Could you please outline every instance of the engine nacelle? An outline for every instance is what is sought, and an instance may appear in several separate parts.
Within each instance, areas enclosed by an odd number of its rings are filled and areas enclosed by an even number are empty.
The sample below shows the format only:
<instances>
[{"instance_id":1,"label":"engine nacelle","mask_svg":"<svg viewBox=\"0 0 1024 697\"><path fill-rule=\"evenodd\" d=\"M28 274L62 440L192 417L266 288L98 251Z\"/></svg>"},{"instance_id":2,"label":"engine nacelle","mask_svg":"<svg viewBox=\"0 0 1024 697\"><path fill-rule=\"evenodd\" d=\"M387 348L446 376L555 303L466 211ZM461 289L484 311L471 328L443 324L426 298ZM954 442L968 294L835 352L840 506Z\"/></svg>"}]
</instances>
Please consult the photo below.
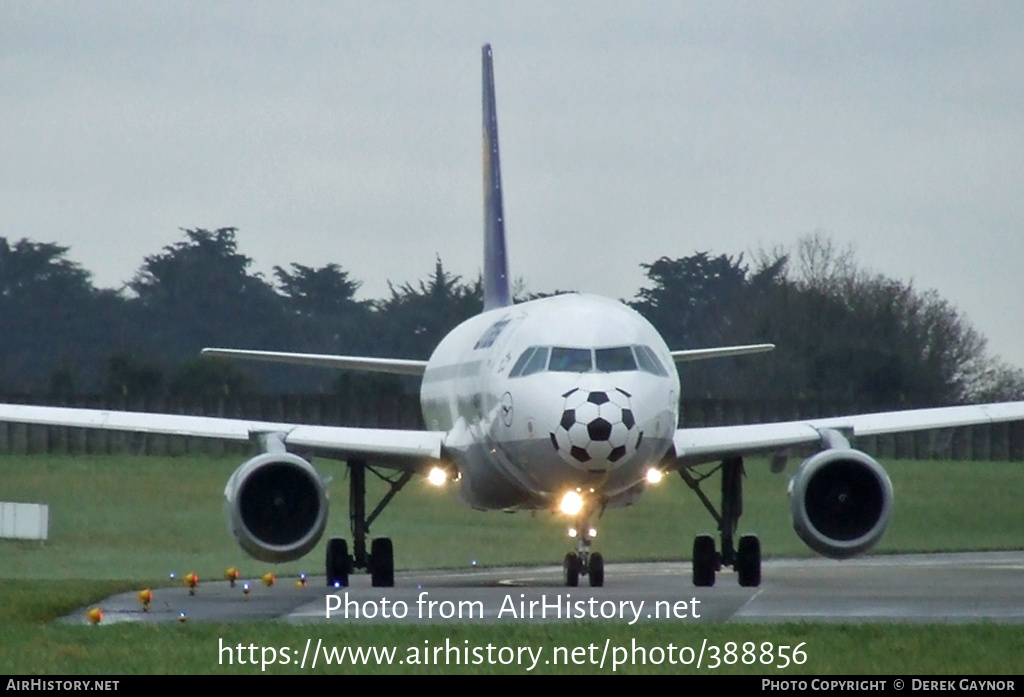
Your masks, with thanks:
<instances>
[{"instance_id":1,"label":"engine nacelle","mask_svg":"<svg viewBox=\"0 0 1024 697\"><path fill-rule=\"evenodd\" d=\"M893 490L888 475L879 463L863 452L851 449L827 449L802 462L790 481L788 490L794 527L800 538L812 549L822 555L836 559L845 559L867 551L880 540L888 525L893 505Z\"/></svg>"},{"instance_id":2,"label":"engine nacelle","mask_svg":"<svg viewBox=\"0 0 1024 697\"><path fill-rule=\"evenodd\" d=\"M245 462L233 474L226 484L224 511L229 530L243 549L254 558L267 562L284 562L297 559L308 553L317 543L325 530L328 513L328 498L325 483L310 463L290 452L263 453Z\"/></svg>"}]
</instances>

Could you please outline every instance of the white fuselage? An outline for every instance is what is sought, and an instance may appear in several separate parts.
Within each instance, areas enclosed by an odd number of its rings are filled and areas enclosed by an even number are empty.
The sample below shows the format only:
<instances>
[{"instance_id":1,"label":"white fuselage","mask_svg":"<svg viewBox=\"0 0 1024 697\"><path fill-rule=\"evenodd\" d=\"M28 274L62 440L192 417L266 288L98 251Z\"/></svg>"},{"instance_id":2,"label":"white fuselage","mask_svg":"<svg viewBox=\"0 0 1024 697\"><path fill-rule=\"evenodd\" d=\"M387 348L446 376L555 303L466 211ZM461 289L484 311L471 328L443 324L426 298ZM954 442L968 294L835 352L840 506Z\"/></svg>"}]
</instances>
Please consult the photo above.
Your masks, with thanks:
<instances>
[{"instance_id":1,"label":"white fuselage","mask_svg":"<svg viewBox=\"0 0 1024 697\"><path fill-rule=\"evenodd\" d=\"M678 375L666 344L650 323L624 304L596 296L566 294L485 312L456 327L433 352L423 378L421 401L427 429L446 432L445 450L460 471L460 494L468 504L481 508L553 508L566 492L580 489L602 505L622 505L642 489L647 470L661 460L671 445L677 422Z\"/></svg>"}]
</instances>

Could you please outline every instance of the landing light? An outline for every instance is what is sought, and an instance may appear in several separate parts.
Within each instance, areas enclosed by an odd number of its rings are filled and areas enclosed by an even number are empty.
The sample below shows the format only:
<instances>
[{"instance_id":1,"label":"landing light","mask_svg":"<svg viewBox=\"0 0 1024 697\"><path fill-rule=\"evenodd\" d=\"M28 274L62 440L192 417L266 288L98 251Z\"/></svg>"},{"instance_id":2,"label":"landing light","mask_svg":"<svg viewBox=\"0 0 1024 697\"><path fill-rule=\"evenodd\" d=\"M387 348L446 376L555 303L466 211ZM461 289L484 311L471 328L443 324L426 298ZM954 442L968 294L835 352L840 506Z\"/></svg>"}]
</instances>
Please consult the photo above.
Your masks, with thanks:
<instances>
[{"instance_id":1,"label":"landing light","mask_svg":"<svg viewBox=\"0 0 1024 697\"><path fill-rule=\"evenodd\" d=\"M651 484L656 484L660 482L662 478L662 474L660 470L654 468L650 468L647 472L646 477L647 482Z\"/></svg>"},{"instance_id":2,"label":"landing light","mask_svg":"<svg viewBox=\"0 0 1024 697\"><path fill-rule=\"evenodd\" d=\"M441 486L447 481L447 475L446 471L437 467L433 467L428 474L428 481L435 486Z\"/></svg>"},{"instance_id":3,"label":"landing light","mask_svg":"<svg viewBox=\"0 0 1024 697\"><path fill-rule=\"evenodd\" d=\"M583 508L583 499L577 492L569 492L563 497L560 508L563 512L570 515L576 515Z\"/></svg>"}]
</instances>

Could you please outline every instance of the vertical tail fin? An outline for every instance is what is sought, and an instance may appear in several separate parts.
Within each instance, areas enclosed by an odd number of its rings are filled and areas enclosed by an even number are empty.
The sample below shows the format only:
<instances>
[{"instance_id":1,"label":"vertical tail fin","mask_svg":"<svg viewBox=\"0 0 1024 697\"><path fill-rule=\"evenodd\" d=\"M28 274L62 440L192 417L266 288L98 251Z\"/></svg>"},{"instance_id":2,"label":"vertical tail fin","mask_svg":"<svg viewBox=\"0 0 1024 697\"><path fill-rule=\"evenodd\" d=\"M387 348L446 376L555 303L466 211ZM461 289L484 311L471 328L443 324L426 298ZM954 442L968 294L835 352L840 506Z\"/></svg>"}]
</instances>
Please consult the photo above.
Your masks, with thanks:
<instances>
[{"instance_id":1,"label":"vertical tail fin","mask_svg":"<svg viewBox=\"0 0 1024 697\"><path fill-rule=\"evenodd\" d=\"M508 266L505 237L495 94L491 46L487 44L482 47L483 71L483 163L484 185L484 210L485 224L483 282L485 311L511 305L512 301L508 276Z\"/></svg>"}]
</instances>

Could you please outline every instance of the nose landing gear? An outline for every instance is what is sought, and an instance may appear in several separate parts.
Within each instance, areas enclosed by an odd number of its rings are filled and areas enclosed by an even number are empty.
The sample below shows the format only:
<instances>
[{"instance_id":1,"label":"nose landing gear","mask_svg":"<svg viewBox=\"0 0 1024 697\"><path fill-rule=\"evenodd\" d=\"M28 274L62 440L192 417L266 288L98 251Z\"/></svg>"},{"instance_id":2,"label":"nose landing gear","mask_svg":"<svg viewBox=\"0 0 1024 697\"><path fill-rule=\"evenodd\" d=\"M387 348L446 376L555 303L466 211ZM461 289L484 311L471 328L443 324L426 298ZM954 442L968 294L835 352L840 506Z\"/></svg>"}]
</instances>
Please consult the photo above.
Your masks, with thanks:
<instances>
[{"instance_id":1,"label":"nose landing gear","mask_svg":"<svg viewBox=\"0 0 1024 697\"><path fill-rule=\"evenodd\" d=\"M590 548L597 531L589 526L589 516L580 516L576 521L574 527L570 529L570 537L575 537L577 541L577 551L566 553L563 562L563 576L565 585L569 587L578 587L580 575L589 576L590 587L602 587L604 580L604 563L603 556L598 552L591 552Z\"/></svg>"}]
</instances>

